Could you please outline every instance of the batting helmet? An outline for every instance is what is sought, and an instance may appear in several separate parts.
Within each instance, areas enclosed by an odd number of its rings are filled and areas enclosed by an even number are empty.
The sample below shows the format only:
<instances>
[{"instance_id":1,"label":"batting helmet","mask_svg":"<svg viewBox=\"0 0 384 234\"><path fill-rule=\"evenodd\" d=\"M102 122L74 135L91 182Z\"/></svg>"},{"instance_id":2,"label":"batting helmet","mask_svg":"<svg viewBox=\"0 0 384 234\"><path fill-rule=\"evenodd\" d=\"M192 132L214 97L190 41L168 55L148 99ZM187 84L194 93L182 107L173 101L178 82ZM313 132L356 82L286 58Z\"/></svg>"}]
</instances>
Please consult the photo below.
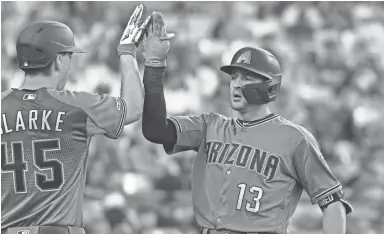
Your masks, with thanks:
<instances>
[{"instance_id":1,"label":"batting helmet","mask_svg":"<svg viewBox=\"0 0 384 234\"><path fill-rule=\"evenodd\" d=\"M280 86L282 81L282 74L280 66L278 61L275 56L268 51L260 48L245 47L237 51L233 57L230 65L221 67L220 70L226 73L231 74L233 68L241 68L249 71L255 73L262 75L266 80L261 83L255 83L244 85L242 88L243 95L249 103L265 104L275 100L280 90Z\"/></svg>"},{"instance_id":2,"label":"batting helmet","mask_svg":"<svg viewBox=\"0 0 384 234\"><path fill-rule=\"evenodd\" d=\"M18 37L16 45L17 55L19 62L19 68L23 69L43 68L47 66L59 52L85 53L82 49L76 47L72 30L66 25L62 23L54 21L40 21L32 23L23 29Z\"/></svg>"}]
</instances>

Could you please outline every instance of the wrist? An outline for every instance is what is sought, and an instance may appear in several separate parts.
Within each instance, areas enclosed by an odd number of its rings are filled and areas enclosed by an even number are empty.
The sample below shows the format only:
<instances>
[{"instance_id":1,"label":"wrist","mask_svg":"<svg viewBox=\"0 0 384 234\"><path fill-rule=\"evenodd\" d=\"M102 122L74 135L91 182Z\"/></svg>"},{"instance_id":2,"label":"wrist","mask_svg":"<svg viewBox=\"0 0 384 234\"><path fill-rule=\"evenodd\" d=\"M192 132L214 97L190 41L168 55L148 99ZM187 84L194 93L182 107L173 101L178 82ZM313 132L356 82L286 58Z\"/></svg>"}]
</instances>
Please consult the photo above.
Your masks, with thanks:
<instances>
[{"instance_id":1,"label":"wrist","mask_svg":"<svg viewBox=\"0 0 384 234\"><path fill-rule=\"evenodd\" d=\"M136 58L136 54L137 48L135 44L133 43L129 44L119 44L117 48L118 54L119 56L124 55L131 55L135 58Z\"/></svg>"},{"instance_id":2,"label":"wrist","mask_svg":"<svg viewBox=\"0 0 384 234\"><path fill-rule=\"evenodd\" d=\"M137 60L136 59L133 55L129 54L123 54L119 56L119 58L121 66L126 66L131 64L134 65L132 64L137 64Z\"/></svg>"},{"instance_id":3,"label":"wrist","mask_svg":"<svg viewBox=\"0 0 384 234\"><path fill-rule=\"evenodd\" d=\"M165 68L166 66L166 59L164 58L146 58L145 61L145 66L150 67L161 68Z\"/></svg>"}]
</instances>

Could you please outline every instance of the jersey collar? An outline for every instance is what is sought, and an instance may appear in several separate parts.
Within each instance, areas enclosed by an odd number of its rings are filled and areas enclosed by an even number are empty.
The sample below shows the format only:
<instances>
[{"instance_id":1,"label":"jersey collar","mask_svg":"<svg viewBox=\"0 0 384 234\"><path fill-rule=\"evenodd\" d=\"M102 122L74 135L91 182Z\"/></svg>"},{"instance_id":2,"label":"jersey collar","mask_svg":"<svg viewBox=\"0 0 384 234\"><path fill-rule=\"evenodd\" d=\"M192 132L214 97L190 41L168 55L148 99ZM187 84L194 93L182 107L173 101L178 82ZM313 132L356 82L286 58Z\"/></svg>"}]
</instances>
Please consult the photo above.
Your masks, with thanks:
<instances>
[{"instance_id":1,"label":"jersey collar","mask_svg":"<svg viewBox=\"0 0 384 234\"><path fill-rule=\"evenodd\" d=\"M246 127L244 128L253 127L259 125L260 125L273 119L279 116L277 115L273 113L272 113L261 119L250 121L246 121L237 119L235 120L237 124L241 127Z\"/></svg>"},{"instance_id":2,"label":"jersey collar","mask_svg":"<svg viewBox=\"0 0 384 234\"><path fill-rule=\"evenodd\" d=\"M40 88L31 89L27 89L23 88L25 89L15 88L10 88L15 91L20 91L33 92L43 89L49 89L52 87L38 87Z\"/></svg>"}]
</instances>

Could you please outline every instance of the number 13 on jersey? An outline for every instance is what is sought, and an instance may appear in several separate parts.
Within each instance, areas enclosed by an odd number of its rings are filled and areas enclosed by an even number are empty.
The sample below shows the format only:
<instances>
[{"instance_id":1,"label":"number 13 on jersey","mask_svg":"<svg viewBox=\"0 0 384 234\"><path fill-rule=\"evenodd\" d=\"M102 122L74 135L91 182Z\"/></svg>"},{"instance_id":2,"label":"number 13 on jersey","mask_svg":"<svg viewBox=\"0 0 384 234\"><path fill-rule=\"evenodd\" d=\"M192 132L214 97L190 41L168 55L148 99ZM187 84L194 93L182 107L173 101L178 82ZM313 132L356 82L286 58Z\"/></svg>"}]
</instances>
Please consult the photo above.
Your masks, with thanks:
<instances>
[{"instance_id":1,"label":"number 13 on jersey","mask_svg":"<svg viewBox=\"0 0 384 234\"><path fill-rule=\"evenodd\" d=\"M250 186L252 187L246 186L248 185L243 183L238 185L239 191L239 192L236 209L239 210L241 210L244 199L245 193L249 191L250 193L254 194L252 203L247 201L245 207L248 212L256 213L258 212L260 208L260 204L263 194L263 192L262 188L255 186Z\"/></svg>"}]
</instances>

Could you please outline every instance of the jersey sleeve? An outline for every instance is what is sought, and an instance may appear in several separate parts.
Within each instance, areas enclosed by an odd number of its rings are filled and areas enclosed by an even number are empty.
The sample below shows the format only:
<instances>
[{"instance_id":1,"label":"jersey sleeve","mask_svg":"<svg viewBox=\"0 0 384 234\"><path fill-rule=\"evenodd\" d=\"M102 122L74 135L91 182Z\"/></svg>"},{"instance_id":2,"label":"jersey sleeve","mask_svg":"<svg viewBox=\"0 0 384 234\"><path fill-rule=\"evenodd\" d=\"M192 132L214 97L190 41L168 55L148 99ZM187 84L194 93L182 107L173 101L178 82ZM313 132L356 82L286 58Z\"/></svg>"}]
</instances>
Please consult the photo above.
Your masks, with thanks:
<instances>
[{"instance_id":1,"label":"jersey sleeve","mask_svg":"<svg viewBox=\"0 0 384 234\"><path fill-rule=\"evenodd\" d=\"M310 197L312 204L318 203L329 196L335 193L341 192L342 188L341 184L333 174L327 164L320 150L319 146L317 142L310 132L306 132L303 137L298 144L294 152L293 159L293 163L297 177L299 181L302 186L306 191Z\"/></svg>"},{"instance_id":2,"label":"jersey sleeve","mask_svg":"<svg viewBox=\"0 0 384 234\"><path fill-rule=\"evenodd\" d=\"M126 113L126 104L124 100L120 98L116 97L112 97L108 95L104 94L102 95L85 92L80 92L62 91L57 94L53 91L49 93L60 101L64 103L68 104L81 109L87 114L88 118L86 125L87 127L87 135L91 136L97 134L103 134L108 137L113 139L117 139L120 135L124 127L124 121Z\"/></svg>"},{"instance_id":3,"label":"jersey sleeve","mask_svg":"<svg viewBox=\"0 0 384 234\"><path fill-rule=\"evenodd\" d=\"M184 151L192 150L197 151L203 140L206 134L207 128L208 115L204 114L199 116L174 116L167 119L172 122L175 126L177 134L177 139L176 144L169 148L165 147L165 151L169 154L173 154Z\"/></svg>"}]
</instances>

